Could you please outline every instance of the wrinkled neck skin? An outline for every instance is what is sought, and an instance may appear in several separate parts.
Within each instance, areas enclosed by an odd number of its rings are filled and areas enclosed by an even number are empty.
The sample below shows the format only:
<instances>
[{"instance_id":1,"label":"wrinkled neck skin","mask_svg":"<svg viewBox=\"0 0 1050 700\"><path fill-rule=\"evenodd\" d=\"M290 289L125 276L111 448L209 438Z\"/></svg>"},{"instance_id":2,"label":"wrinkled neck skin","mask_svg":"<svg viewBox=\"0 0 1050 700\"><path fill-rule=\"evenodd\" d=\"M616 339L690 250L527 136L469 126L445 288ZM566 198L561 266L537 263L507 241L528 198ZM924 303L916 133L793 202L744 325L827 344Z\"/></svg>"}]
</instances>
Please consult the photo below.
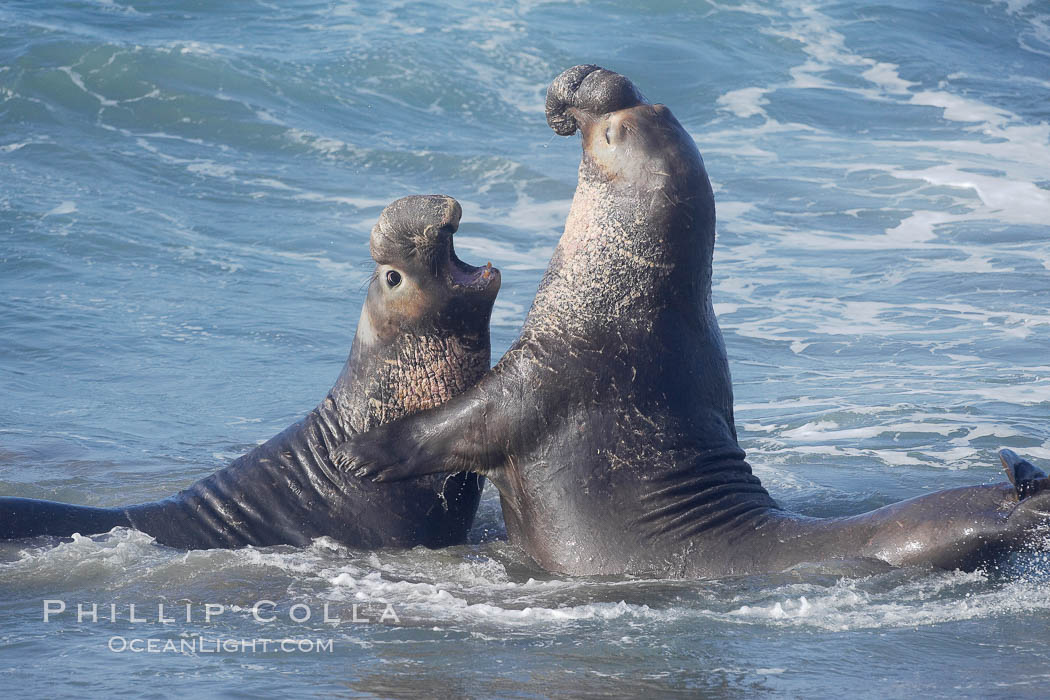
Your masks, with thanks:
<instances>
[{"instance_id":1,"label":"wrinkled neck skin","mask_svg":"<svg viewBox=\"0 0 1050 700\"><path fill-rule=\"evenodd\" d=\"M351 432L361 433L400 417L439 405L476 384L490 367L490 345L487 325L456 334L442 333L430 328L403 329L391 339L383 339L377 336L370 319L366 301L347 363L329 396L341 422Z\"/></svg>"},{"instance_id":2,"label":"wrinkled neck skin","mask_svg":"<svg viewBox=\"0 0 1050 700\"><path fill-rule=\"evenodd\" d=\"M696 145L669 112L659 112L661 148L635 154L626 146L622 166L614 173L590 157L586 130L578 184L564 231L527 318L519 346L537 355L539 366L564 361L577 366L589 362L578 355L593 352L598 374L579 376L573 401L586 402L588 394L608 405L623 404L643 411L660 425L651 427L674 435L672 448L719 452L737 447L732 408L732 387L723 341L713 310L711 296L711 265L715 234L715 213L711 187Z\"/></svg>"},{"instance_id":3,"label":"wrinkled neck skin","mask_svg":"<svg viewBox=\"0 0 1050 700\"><path fill-rule=\"evenodd\" d=\"M685 151L686 162L673 169L666 164L645 162L634 176L611 179L584 151L576 190L563 234L546 272L525 325L528 331L541 333L555 317L560 327L582 331L589 328L614 329L650 334L661 321L673 320L695 326L689 330L717 329L711 305L711 262L714 240L714 207L709 182L695 147Z\"/></svg>"}]
</instances>

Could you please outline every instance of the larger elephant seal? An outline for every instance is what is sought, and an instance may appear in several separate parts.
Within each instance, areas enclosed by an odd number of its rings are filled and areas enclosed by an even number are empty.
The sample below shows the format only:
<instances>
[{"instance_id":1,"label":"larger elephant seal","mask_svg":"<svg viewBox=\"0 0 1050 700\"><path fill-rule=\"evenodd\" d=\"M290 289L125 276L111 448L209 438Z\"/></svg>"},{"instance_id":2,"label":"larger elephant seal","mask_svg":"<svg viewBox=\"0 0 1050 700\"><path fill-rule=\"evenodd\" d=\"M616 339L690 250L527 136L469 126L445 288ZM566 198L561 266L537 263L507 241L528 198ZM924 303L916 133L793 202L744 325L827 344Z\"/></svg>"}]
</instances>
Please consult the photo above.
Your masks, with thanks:
<instances>
[{"instance_id":1,"label":"larger elephant seal","mask_svg":"<svg viewBox=\"0 0 1050 700\"><path fill-rule=\"evenodd\" d=\"M232 548L246 545L307 544L314 538L326 535L348 546L365 548L424 545L435 547L463 542L474 518L484 480L476 474L427 476L390 487L347 476L332 465L329 452L349 436L390 420L441 403L472 386L490 367L489 318L501 282L498 269L470 267L456 258L451 241L462 214L458 202L446 196L413 196L398 200L384 210L372 232L370 247L376 266L349 357L332 391L308 416L220 471L166 500L123 508L91 508L30 499L0 498L0 537L103 532L117 526L133 527L154 536L159 543L182 548Z\"/></svg>"},{"instance_id":2,"label":"larger elephant seal","mask_svg":"<svg viewBox=\"0 0 1050 700\"><path fill-rule=\"evenodd\" d=\"M549 125L560 134L582 133L583 153L576 192L561 241L555 251L518 341L475 388L439 407L385 425L349 440L336 457L341 466L385 480L466 468L488 476L500 490L509 537L547 570L579 575L615 574L708 577L782 570L800 563L852 558L875 559L895 565L926 562L948 567L968 566L1029 536L1033 523L1045 520L1050 497L1040 493L1021 501L1011 484L944 491L851 518L811 519L783 512L754 476L737 443L730 376L722 337L712 308L711 285L715 214L711 187L695 143L666 107L647 103L626 77L594 66L577 66L561 74L548 89L546 109Z\"/></svg>"}]
</instances>

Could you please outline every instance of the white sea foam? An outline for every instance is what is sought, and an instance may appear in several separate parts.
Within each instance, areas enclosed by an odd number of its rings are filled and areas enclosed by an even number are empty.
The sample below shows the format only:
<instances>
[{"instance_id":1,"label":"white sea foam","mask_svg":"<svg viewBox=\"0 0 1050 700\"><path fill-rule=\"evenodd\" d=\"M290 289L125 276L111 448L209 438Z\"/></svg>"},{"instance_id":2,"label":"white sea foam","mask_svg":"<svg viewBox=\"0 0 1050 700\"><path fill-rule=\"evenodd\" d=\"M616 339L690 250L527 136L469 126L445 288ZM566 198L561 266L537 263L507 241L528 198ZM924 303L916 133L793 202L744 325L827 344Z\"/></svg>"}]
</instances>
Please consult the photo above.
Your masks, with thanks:
<instances>
[{"instance_id":1,"label":"white sea foam","mask_svg":"<svg viewBox=\"0 0 1050 700\"><path fill-rule=\"evenodd\" d=\"M85 84L80 74L73 70L74 66L62 66L57 69L66 74L74 84L79 89L98 100L101 107L111 107L116 106L120 103L107 98L89 89Z\"/></svg>"},{"instance_id":2,"label":"white sea foam","mask_svg":"<svg viewBox=\"0 0 1050 700\"><path fill-rule=\"evenodd\" d=\"M549 70L549 63L534 50L515 50L508 56L501 44L505 38L490 37L476 44L491 59L486 61L466 60L465 65L475 73L479 82L491 93L497 95L502 103L525 115L543 115L547 82L546 74ZM514 63L510 66L505 65L505 57Z\"/></svg>"},{"instance_id":3,"label":"white sea foam","mask_svg":"<svg viewBox=\"0 0 1050 700\"><path fill-rule=\"evenodd\" d=\"M481 202L465 198L459 200L464 210L464 222L472 223L477 222L482 226L491 224L508 226L518 231L527 231L532 236L541 236L556 240L560 237L571 205L571 200L554 200L538 202L519 190L511 209L494 208Z\"/></svg>"},{"instance_id":4,"label":"white sea foam","mask_svg":"<svg viewBox=\"0 0 1050 700\"><path fill-rule=\"evenodd\" d=\"M944 118L954 121L999 124L1009 118L1009 112L981 102L942 91L920 91L912 94L909 103L922 106L932 106L942 109Z\"/></svg>"},{"instance_id":5,"label":"white sea foam","mask_svg":"<svg viewBox=\"0 0 1050 700\"><path fill-rule=\"evenodd\" d=\"M842 428L833 421L820 421L813 423L808 423L797 428L781 432L781 437L802 442L818 441L823 442L838 440L852 440L870 438L886 434L903 433L932 433L946 436L958 428L954 425L919 423L901 423L886 425L868 426L857 428Z\"/></svg>"},{"instance_id":6,"label":"white sea foam","mask_svg":"<svg viewBox=\"0 0 1050 700\"><path fill-rule=\"evenodd\" d=\"M95 585L110 590L136 584L139 597L172 576L197 578L233 567L248 567L271 573L250 574L260 580L287 580L291 601L303 598L297 590L314 591L306 598L349 603L391 603L404 623L449 624L504 629L540 629L591 622L628 621L629 625L680 624L699 618L722 624L843 630L917 627L1015 613L1030 615L1033 610L1050 610L1050 596L1044 585L1021 578L993 584L983 572L892 573L863 578L843 578L832 584L798 582L757 588L724 582L696 583L627 581L600 583L607 601L570 602L581 597L594 597L591 583L567 579L512 581L503 567L490 559L476 562L393 553L354 554L324 538L303 550L280 548L178 552L154 545L151 537L121 527L109 534L91 537L74 536L70 542L24 549L17 560L0 563L0 581L32 586L48 581L54 592L74 586L81 594ZM616 589L632 590L636 598L647 585L680 587L695 603L654 606L617 600Z\"/></svg>"},{"instance_id":7,"label":"white sea foam","mask_svg":"<svg viewBox=\"0 0 1050 700\"><path fill-rule=\"evenodd\" d=\"M213 56L224 51L231 52L237 48L244 48L225 44L211 43L190 40L173 42L162 46L159 48L185 55L190 55L208 57Z\"/></svg>"},{"instance_id":8,"label":"white sea foam","mask_svg":"<svg viewBox=\"0 0 1050 700\"><path fill-rule=\"evenodd\" d=\"M144 14L139 12L136 8L130 5L125 5L115 2L115 0L91 0L107 12L117 12L129 15L139 15Z\"/></svg>"},{"instance_id":9,"label":"white sea foam","mask_svg":"<svg viewBox=\"0 0 1050 700\"><path fill-rule=\"evenodd\" d=\"M391 202L388 198L338 195L329 195L316 192L301 192L293 197L293 199L304 201L319 202L327 202L350 206L359 209L368 209L380 207L384 207ZM370 223L365 230L370 229L371 225Z\"/></svg>"},{"instance_id":10,"label":"white sea foam","mask_svg":"<svg viewBox=\"0 0 1050 700\"><path fill-rule=\"evenodd\" d=\"M362 280L371 274L371 269L366 269L355 263L336 261L331 259L325 251L312 252L300 252L272 249L260 249L268 255L278 258L282 258L290 260L310 262L329 276L343 280Z\"/></svg>"},{"instance_id":11,"label":"white sea foam","mask_svg":"<svg viewBox=\"0 0 1050 700\"><path fill-rule=\"evenodd\" d=\"M454 594L440 584L426 582L386 579L377 572L355 577L352 573L343 572L331 579L333 600L375 600L395 602L402 606L413 606L413 610L428 617L463 622L493 622L504 625L531 625L539 623L562 623L586 620L611 620L626 616L645 618L659 616L646 605L630 605L622 601L615 603L593 603L565 606L524 605L520 607L489 602L472 602L462 595ZM491 597L491 591L484 596Z\"/></svg>"},{"instance_id":12,"label":"white sea foam","mask_svg":"<svg viewBox=\"0 0 1050 700\"><path fill-rule=\"evenodd\" d=\"M35 585L47 580L52 586L84 588L111 580L115 577L119 579L140 574L163 561L165 556L152 546L153 539L143 533L125 528L116 528L108 534L88 536L74 534L70 540L58 544L32 545L20 550L16 561L0 562L0 581L10 584L17 582L18 586Z\"/></svg>"},{"instance_id":13,"label":"white sea foam","mask_svg":"<svg viewBox=\"0 0 1050 700\"><path fill-rule=\"evenodd\" d=\"M279 180L272 178L252 178L244 180L245 183L266 187L272 189L287 191L301 191L296 188L289 185Z\"/></svg>"},{"instance_id":14,"label":"white sea foam","mask_svg":"<svg viewBox=\"0 0 1050 700\"><path fill-rule=\"evenodd\" d=\"M75 202L68 200L62 202L44 214L43 217L67 215L74 213L78 210Z\"/></svg>"},{"instance_id":15,"label":"white sea foam","mask_svg":"<svg viewBox=\"0 0 1050 700\"><path fill-rule=\"evenodd\" d=\"M943 395L964 396L1024 406L1050 403L1050 379L1027 383L1004 385L994 387L978 386L969 387L965 389L947 390L930 389L931 392Z\"/></svg>"},{"instance_id":16,"label":"white sea foam","mask_svg":"<svg viewBox=\"0 0 1050 700\"><path fill-rule=\"evenodd\" d=\"M1050 225L1050 191L1043 189L1028 181L1019 181L962 171L957 167L943 165L916 171L897 171L899 176L913 176L935 185L943 185L973 190L987 209L987 215L994 215L995 220L1020 224ZM961 220L960 217L951 217L946 220Z\"/></svg>"},{"instance_id":17,"label":"white sea foam","mask_svg":"<svg viewBox=\"0 0 1050 700\"><path fill-rule=\"evenodd\" d=\"M198 174L221 178L228 178L236 172L235 167L220 164L207 160L192 163L186 166L187 171Z\"/></svg>"},{"instance_id":18,"label":"white sea foam","mask_svg":"<svg viewBox=\"0 0 1050 700\"><path fill-rule=\"evenodd\" d=\"M754 203L746 202L719 200L716 204L716 210L719 221L733 220L741 217L755 208Z\"/></svg>"},{"instance_id":19,"label":"white sea foam","mask_svg":"<svg viewBox=\"0 0 1050 700\"><path fill-rule=\"evenodd\" d=\"M554 250L553 246L537 246L525 251L516 250L508 244L481 237L459 234L455 235L455 246L469 252L475 258L493 261L500 269L517 270L544 270Z\"/></svg>"},{"instance_id":20,"label":"white sea foam","mask_svg":"<svg viewBox=\"0 0 1050 700\"><path fill-rule=\"evenodd\" d=\"M806 627L825 630L888 629L903 627L918 627L956 621L985 618L1011 613L1030 615L1035 610L1050 610L1050 595L1043 584L1021 580L995 586L987 584L987 575L981 572L969 573L953 572L926 576L882 592L869 586L869 581L845 578L829 588L801 585L787 587L783 594L770 596L766 600L742 605L729 613L727 618L750 624L767 624L780 627Z\"/></svg>"},{"instance_id":21,"label":"white sea foam","mask_svg":"<svg viewBox=\"0 0 1050 700\"><path fill-rule=\"evenodd\" d=\"M524 305L502 300L497 298L492 313L490 321L490 325L500 327L518 328L522 326L526 312L526 308Z\"/></svg>"},{"instance_id":22,"label":"white sea foam","mask_svg":"<svg viewBox=\"0 0 1050 700\"><path fill-rule=\"evenodd\" d=\"M736 312L740 309L740 305L731 303L715 303L713 306L717 317L727 316Z\"/></svg>"},{"instance_id":23,"label":"white sea foam","mask_svg":"<svg viewBox=\"0 0 1050 700\"><path fill-rule=\"evenodd\" d=\"M285 133L285 137L291 142L302 145L326 157L331 157L337 154L346 153L352 155L361 155L361 149L339 139L320 135L298 128L289 128Z\"/></svg>"},{"instance_id":24,"label":"white sea foam","mask_svg":"<svg viewBox=\"0 0 1050 700\"><path fill-rule=\"evenodd\" d=\"M732 112L736 117L745 118L753 116L762 116L766 114L762 106L768 104L768 100L764 96L767 89L756 87L750 87L731 91L719 97L716 102L720 108Z\"/></svg>"},{"instance_id":25,"label":"white sea foam","mask_svg":"<svg viewBox=\"0 0 1050 700\"><path fill-rule=\"evenodd\" d=\"M864 78L881 88L884 92L894 94L906 94L916 83L902 79L898 72L898 66L890 63L877 62L861 73Z\"/></svg>"}]
</instances>

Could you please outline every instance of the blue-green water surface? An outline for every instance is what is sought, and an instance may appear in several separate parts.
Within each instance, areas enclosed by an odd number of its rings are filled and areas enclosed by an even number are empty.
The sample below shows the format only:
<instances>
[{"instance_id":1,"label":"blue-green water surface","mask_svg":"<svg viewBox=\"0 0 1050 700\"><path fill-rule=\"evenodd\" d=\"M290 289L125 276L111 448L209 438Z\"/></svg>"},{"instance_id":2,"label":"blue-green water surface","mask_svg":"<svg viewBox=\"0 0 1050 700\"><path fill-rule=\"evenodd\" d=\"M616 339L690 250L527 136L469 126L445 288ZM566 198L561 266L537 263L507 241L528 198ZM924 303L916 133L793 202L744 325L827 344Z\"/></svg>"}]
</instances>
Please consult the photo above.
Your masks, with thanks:
<instances>
[{"instance_id":1,"label":"blue-green water surface","mask_svg":"<svg viewBox=\"0 0 1050 700\"><path fill-rule=\"evenodd\" d=\"M0 7L0 493L97 505L139 502L170 495L274 434L317 404L340 372L371 274L367 235L383 205L406 194L440 192L457 197L465 210L456 250L474 265L490 260L505 273L492 324L494 359L513 342L561 231L574 189L580 143L552 135L543 117L544 88L566 66L593 62L627 74L652 101L667 103L697 141L715 187L719 219L713 292L735 379L737 425L754 470L783 505L813 515L848 515L939 488L1000 481L996 449L1008 447L1050 466L1050 9L1045 0L641 2L306 2L138 0L5 1ZM910 569L843 578L828 569L720 581L579 580L544 573L505 540L497 493L489 489L468 545L442 551L360 552L319 541L312 546L184 553L160 547L139 532L0 544L0 684L6 697L459 697L1046 696L1050 678L1050 567L1036 554L1015 558L1009 571L962 573ZM209 642L288 638L313 649L212 649ZM120 640L201 641L195 651L122 650ZM68 608L44 622L45 600ZM264 623L251 614L258 601L274 615Z\"/></svg>"}]
</instances>

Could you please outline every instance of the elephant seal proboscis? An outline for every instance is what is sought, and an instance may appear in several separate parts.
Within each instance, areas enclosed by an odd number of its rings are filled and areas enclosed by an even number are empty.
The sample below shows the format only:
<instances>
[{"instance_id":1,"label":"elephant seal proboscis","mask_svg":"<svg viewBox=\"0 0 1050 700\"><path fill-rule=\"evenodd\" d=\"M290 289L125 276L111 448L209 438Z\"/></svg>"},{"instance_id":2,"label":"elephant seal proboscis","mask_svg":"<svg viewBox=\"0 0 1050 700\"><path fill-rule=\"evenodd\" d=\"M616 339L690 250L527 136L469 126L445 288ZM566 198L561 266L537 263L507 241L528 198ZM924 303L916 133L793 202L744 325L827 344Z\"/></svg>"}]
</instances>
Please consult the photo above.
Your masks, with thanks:
<instances>
[{"instance_id":1,"label":"elephant seal proboscis","mask_svg":"<svg viewBox=\"0 0 1050 700\"><path fill-rule=\"evenodd\" d=\"M859 560L895 565L930 563L942 567L969 567L1030 537L1034 525L1047 521L1050 498L1041 493L1019 500L1019 491L1009 484L944 490L853 517L822 519L799 516L782 510L752 473L737 442L730 375L722 338L713 309L711 289L715 212L712 189L694 141L664 105L647 103L627 78L595 66L577 66L562 73L548 88L546 108L548 123L560 135L581 132L583 151L575 194L565 228L519 338L491 372L472 389L445 404L352 437L334 457L343 468L385 480L449 471L473 470L490 478L499 488L509 537L545 569L575 575L631 574L686 577L710 577L779 571L804 563Z\"/></svg>"},{"instance_id":2,"label":"elephant seal proboscis","mask_svg":"<svg viewBox=\"0 0 1050 700\"><path fill-rule=\"evenodd\" d=\"M463 542L474 518L484 479L473 473L429 476L389 486L358 479L339 471L329 459L332 449L350 436L400 416L440 404L475 384L490 365L489 319L502 278L493 266L473 267L458 260L451 241L461 216L460 204L448 196L405 196L384 209L371 233L370 248L376 264L348 360L329 395L303 419L214 474L166 500L127 507L97 508L20 498L0 498L0 537L102 533L116 526L132 527L152 535L159 543L179 548L227 548L281 544L304 545L323 535L355 548L442 546Z\"/></svg>"}]
</instances>

